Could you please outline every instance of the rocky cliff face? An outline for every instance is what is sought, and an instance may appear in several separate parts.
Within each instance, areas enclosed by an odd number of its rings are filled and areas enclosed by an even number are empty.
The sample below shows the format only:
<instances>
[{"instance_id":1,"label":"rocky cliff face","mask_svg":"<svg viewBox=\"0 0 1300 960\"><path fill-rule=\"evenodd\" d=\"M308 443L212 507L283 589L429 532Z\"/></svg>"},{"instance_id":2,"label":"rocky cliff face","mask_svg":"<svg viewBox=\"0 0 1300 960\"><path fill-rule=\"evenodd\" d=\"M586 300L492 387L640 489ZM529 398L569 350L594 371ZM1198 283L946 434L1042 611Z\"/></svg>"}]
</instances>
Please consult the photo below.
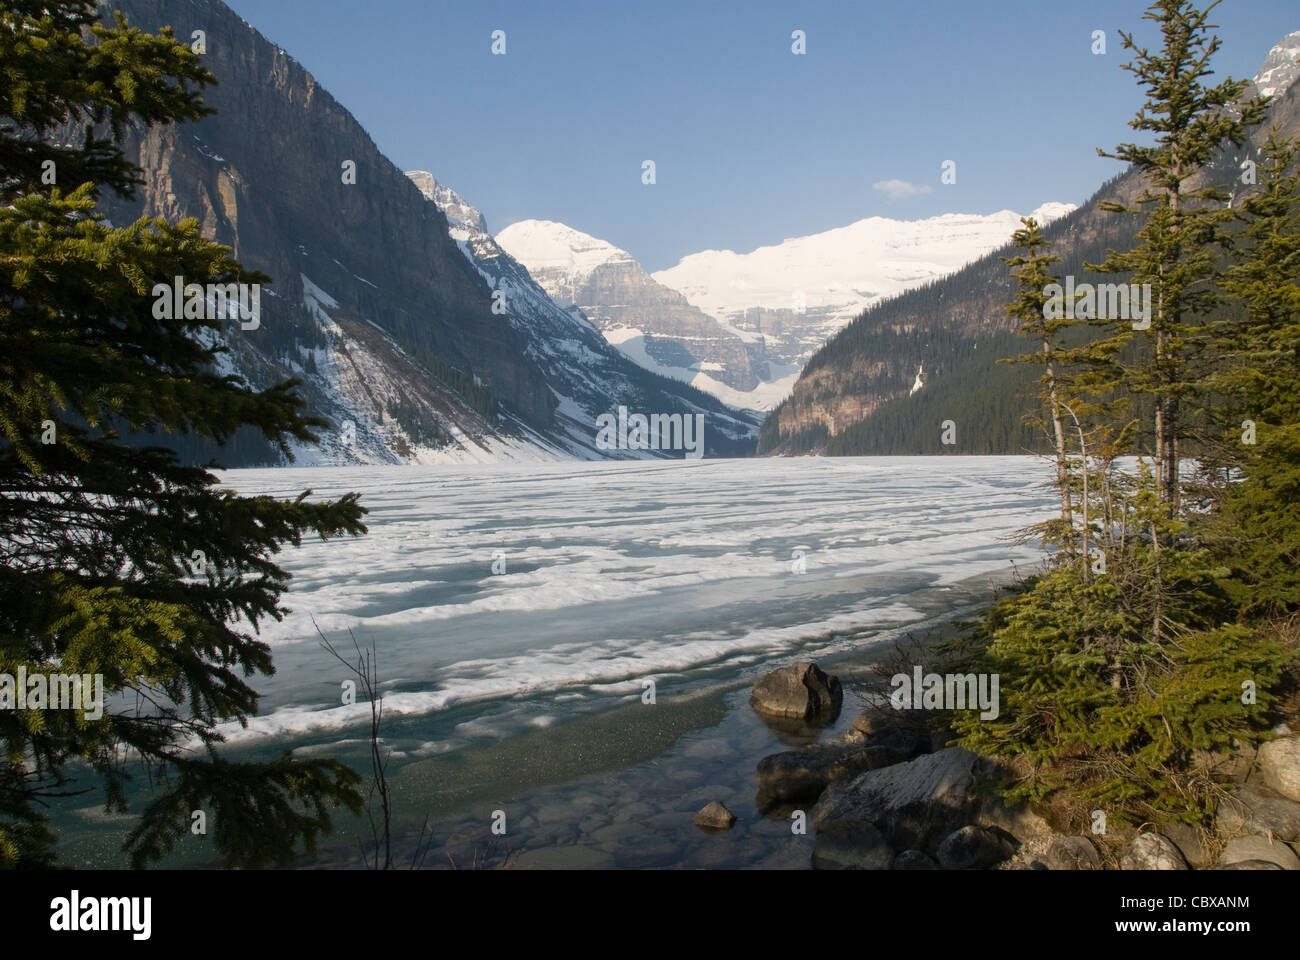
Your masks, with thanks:
<instances>
[{"instance_id":1,"label":"rocky cliff face","mask_svg":"<svg viewBox=\"0 0 1300 960\"><path fill-rule=\"evenodd\" d=\"M548 434L555 429L555 398L517 331L491 308L491 288L449 237L446 216L382 155L361 126L303 67L217 0L113 0L133 24L151 31L170 24L180 39L205 31L204 65L220 80L203 97L218 113L197 123L155 128L129 136L127 155L145 171L146 182L134 204L107 199L106 210L116 223L144 214L198 219L204 235L232 247L239 261L275 280L264 292L260 330L229 333L233 367L259 384L300 375L313 412L341 425L337 443L326 437L326 460L486 459L509 448L550 456ZM429 357L437 357L436 376L429 372ZM483 401L488 392L500 405Z\"/></svg>"},{"instance_id":2,"label":"rocky cliff face","mask_svg":"<svg viewBox=\"0 0 1300 960\"><path fill-rule=\"evenodd\" d=\"M748 391L757 386L759 380L744 341L689 304L684 297L654 281L638 263L607 263L595 269L578 288L576 302L604 330L638 332L644 351L661 366L704 370L736 390ZM628 343L627 338L620 338L619 344Z\"/></svg>"},{"instance_id":3,"label":"rocky cliff face","mask_svg":"<svg viewBox=\"0 0 1300 960\"><path fill-rule=\"evenodd\" d=\"M1274 96L1285 93L1300 76L1300 30L1290 34L1277 44L1266 57L1257 76L1253 80L1254 86L1261 95Z\"/></svg>"}]
</instances>

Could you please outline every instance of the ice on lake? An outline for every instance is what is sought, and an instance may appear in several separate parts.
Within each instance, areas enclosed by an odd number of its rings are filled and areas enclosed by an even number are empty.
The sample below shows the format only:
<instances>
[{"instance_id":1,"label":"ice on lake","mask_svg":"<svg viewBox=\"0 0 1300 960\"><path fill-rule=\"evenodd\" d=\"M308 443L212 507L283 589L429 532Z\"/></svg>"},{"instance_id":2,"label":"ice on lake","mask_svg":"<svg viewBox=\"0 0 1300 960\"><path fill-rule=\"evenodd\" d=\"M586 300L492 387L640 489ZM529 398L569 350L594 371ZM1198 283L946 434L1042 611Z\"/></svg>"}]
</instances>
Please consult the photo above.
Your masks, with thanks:
<instances>
[{"instance_id":1,"label":"ice on lake","mask_svg":"<svg viewBox=\"0 0 1300 960\"><path fill-rule=\"evenodd\" d=\"M369 707L343 704L339 689L347 674L319 647L316 625L342 650L351 650L350 630L364 647L375 646L386 715L426 719L419 752L441 752L478 737L504 735L513 727L550 725L566 706L637 698L651 679L660 687L785 659L817 656L863 630L922 619L908 598L921 589L1035 564L1041 555L1037 545L1012 543L1007 535L1051 513L1043 462L1027 457L917 457L577 463L509 466L304 468L227 471L222 482L245 494L332 496L355 489L369 511L367 536L305 542L279 555L292 577L285 620L264 622L261 637L272 645L277 673L256 683L264 698L248 729L225 728L232 741L319 737L360 724Z\"/></svg>"}]
</instances>

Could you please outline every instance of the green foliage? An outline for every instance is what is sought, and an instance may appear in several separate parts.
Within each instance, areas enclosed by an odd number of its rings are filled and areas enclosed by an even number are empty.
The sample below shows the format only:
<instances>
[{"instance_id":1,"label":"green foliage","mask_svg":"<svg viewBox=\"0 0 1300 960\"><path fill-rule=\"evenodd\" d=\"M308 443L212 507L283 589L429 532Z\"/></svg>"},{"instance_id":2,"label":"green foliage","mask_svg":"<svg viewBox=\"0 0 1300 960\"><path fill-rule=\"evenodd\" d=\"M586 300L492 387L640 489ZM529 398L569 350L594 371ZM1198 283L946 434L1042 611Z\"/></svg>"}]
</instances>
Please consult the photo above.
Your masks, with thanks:
<instances>
[{"instance_id":1,"label":"green foliage","mask_svg":"<svg viewBox=\"0 0 1300 960\"><path fill-rule=\"evenodd\" d=\"M1227 227L1235 218L1227 204L1228 186L1213 182L1193 187L1193 174L1209 172L1208 164L1227 143L1239 147L1265 115L1267 100L1259 98L1238 102L1249 82L1229 79L1208 87L1201 80L1213 74L1210 63L1221 43L1208 19L1214 4L1202 11L1189 0L1157 0L1143 16L1159 26L1163 45L1154 54L1121 30L1124 47L1134 56L1126 65L1148 97L1129 126L1154 137L1152 145L1121 144L1111 153L1099 149L1097 154L1130 163L1142 175L1145 188L1132 204L1108 203L1102 209L1143 218L1137 244L1125 253L1110 251L1106 261L1093 269L1125 275L1129 282L1152 288L1153 313L1148 330L1136 332L1129 317L1111 318L1108 334L1092 344L1087 356L1103 387L1108 381L1122 382L1127 390L1151 395L1155 403L1156 458L1161 498L1176 512L1180 494L1179 467L1188 433L1184 409L1205 369L1207 316L1219 302L1220 250L1231 242ZM1142 341L1136 363L1123 363L1122 352L1138 336Z\"/></svg>"},{"instance_id":2,"label":"green foliage","mask_svg":"<svg viewBox=\"0 0 1300 960\"><path fill-rule=\"evenodd\" d=\"M109 810L126 810L128 784L139 769L176 777L148 807L127 842L134 862L154 860L188 829L189 810L204 809L216 820L217 849L233 864L284 863L290 849L329 828L329 807L360 808L356 772L331 760L242 765L221 761L216 724L256 713L258 695L246 680L273 672L269 648L255 637L259 621L284 615L280 600L290 578L272 559L287 542L365 532L357 494L322 501L243 497L217 487L217 477L160 446L133 447L125 437L156 432L194 437L219 445L250 429L288 458L290 440L312 442L323 422L303 416L293 380L258 390L213 368L221 352L222 320L156 318L151 288L178 275L202 282L266 282L231 259L229 250L201 238L196 220L173 225L157 218L111 228L95 210L101 188L128 195L139 175L115 147L122 125L195 119L205 112L197 91L214 80L167 30L156 36L96 23L93 2L0 2L0 492L0 671L102 674L106 699L128 695L96 720L83 710L7 710L0 713L0 865L47 865L53 840L42 811L44 799L64 795L89 773L102 785ZM89 126L76 147L63 146L58 130L76 123L99 124L108 136L97 140ZM55 161L57 185L41 182L46 159Z\"/></svg>"},{"instance_id":3,"label":"green foliage","mask_svg":"<svg viewBox=\"0 0 1300 960\"><path fill-rule=\"evenodd\" d=\"M1300 449L1300 174L1297 170L1297 143L1272 136L1266 144L1260 191L1246 199L1240 214L1246 225L1236 264L1227 272L1223 286L1245 309L1218 322L1211 331L1222 360L1201 385L1203 393L1224 398L1217 411L1222 443L1216 463L1243 480L1224 490L1219 511L1208 532L1234 571L1228 588L1242 609L1253 615L1281 616L1300 607ZM1255 444L1243 442L1247 424L1255 431Z\"/></svg>"},{"instance_id":4,"label":"green foliage","mask_svg":"<svg viewBox=\"0 0 1300 960\"><path fill-rule=\"evenodd\" d=\"M1089 576L1087 567L1064 563L991 609L981 628L982 652L975 669L1000 675L1002 710L996 721L981 721L974 714L957 717L953 726L969 749L1027 758L1032 772L1005 791L1011 800L1042 799L1062 790L1077 803L1105 808L1114 824L1202 816L1214 801L1214 786L1197 771L1195 751L1226 752L1235 740L1257 740L1266 729L1272 695L1287 659L1294 656L1255 624L1235 622L1231 598L1221 581L1229 573L1212 551L1183 540L1182 546L1155 548L1155 537L1132 537L1121 550L1108 549L1105 575ZM1146 471L1131 525L1179 541L1157 500L1154 478ZM1251 681L1259 691L1254 703L1243 698L1243 681Z\"/></svg>"},{"instance_id":5,"label":"green foliage","mask_svg":"<svg viewBox=\"0 0 1300 960\"><path fill-rule=\"evenodd\" d=\"M1080 420L1077 444L1059 446L1062 519L1046 539L1067 544L1038 579L992 607L978 630L977 669L1001 675L1002 713L991 722L966 714L953 722L966 747L1027 760L1026 776L1004 786L1011 799L1063 799L1086 810L1099 806L1116 825L1205 817L1221 792L1202 760L1267 735L1286 670L1297 658L1277 627L1300 611L1300 520L1294 508L1300 491L1300 185L1294 144L1270 139L1262 185L1235 210L1206 168L1223 142L1239 144L1263 110L1258 102L1225 112L1245 86L1231 79L1209 89L1199 84L1218 45L1204 12L1184 0L1160 0L1146 14L1160 26L1165 45L1153 54L1122 34L1149 99L1131 126L1155 135L1153 146L1122 145L1114 155L1139 169L1147 187L1132 206L1110 203L1103 209L1146 218L1130 251L1111 253L1098 269L1154 285L1151 331L1135 331L1128 316L1091 324L1094 336L1051 353L1059 362L1056 399ZM1017 235L1027 254L1008 261L1030 280L1011 309L1036 343L1053 345L1059 331L1037 321L1035 286L1046 279L1032 229ZM1116 468L1120 455L1144 452L1143 436L1153 439L1154 466L1143 459L1136 475ZM1197 476L1181 476L1177 460L1193 450L1202 458ZM1253 422L1259 440L1243 442L1245 419ZM1082 551L1067 548L1073 537L1082 538Z\"/></svg>"}]
</instances>

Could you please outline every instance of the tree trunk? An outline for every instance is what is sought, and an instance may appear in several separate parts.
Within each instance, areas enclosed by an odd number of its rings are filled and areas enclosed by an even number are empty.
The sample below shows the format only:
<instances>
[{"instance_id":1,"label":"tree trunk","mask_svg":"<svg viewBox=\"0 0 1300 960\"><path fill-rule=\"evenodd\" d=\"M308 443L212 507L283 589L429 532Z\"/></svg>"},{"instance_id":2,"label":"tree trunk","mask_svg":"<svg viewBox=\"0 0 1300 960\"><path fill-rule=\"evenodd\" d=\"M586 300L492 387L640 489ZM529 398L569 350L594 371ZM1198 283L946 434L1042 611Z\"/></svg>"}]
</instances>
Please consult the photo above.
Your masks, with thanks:
<instances>
[{"instance_id":1,"label":"tree trunk","mask_svg":"<svg viewBox=\"0 0 1300 960\"><path fill-rule=\"evenodd\" d=\"M1049 358L1046 364L1049 386L1049 396L1054 433L1056 456L1056 480L1061 503L1061 516L1070 531L1069 538L1066 543L1068 555L1074 551L1074 534L1072 501L1064 427L1061 417L1054 368L1051 359L1051 345L1046 339L1043 343L1044 354Z\"/></svg>"}]
</instances>

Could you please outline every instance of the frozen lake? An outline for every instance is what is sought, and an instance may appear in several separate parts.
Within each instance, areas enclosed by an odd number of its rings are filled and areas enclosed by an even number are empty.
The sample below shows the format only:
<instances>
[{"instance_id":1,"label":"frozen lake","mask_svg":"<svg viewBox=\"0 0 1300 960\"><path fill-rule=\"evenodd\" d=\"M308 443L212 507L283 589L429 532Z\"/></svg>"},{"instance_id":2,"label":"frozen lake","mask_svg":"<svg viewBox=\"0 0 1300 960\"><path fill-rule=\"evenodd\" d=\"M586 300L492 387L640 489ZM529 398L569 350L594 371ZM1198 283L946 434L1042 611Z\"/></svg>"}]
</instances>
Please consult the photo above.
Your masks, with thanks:
<instances>
[{"instance_id":1,"label":"frozen lake","mask_svg":"<svg viewBox=\"0 0 1300 960\"><path fill-rule=\"evenodd\" d=\"M697 460L436 467L359 467L229 471L221 480L244 494L335 496L356 489L368 510L368 535L286 548L278 560L292 575L285 620L263 624L277 674L252 681L264 697L248 727L223 726L231 757L269 757L291 747L298 756L334 756L368 775L368 703L343 705L342 685L351 675L320 647L314 621L342 653L351 652L350 630L363 647L376 649L394 809L394 842L409 857L427 817L436 839L431 864L445 866L499 850L486 825L497 812L511 816L508 843L522 866L738 866L807 868L808 844L754 805L754 764L789 745L748 707L749 687L758 674L796 660L819 660L852 687L882 643L974 610L991 598L991 584L1034 570L1042 555L1034 544L1016 544L1008 535L1053 513L1048 465L1028 457L906 458ZM58 805L64 861L77 866L120 866L122 836L135 820L82 797ZM343 813L315 865L354 866L368 827ZM741 820L724 838L703 836L689 818L710 799L723 799ZM171 865L212 865L214 850L205 838L186 838ZM847 726L859 708L847 695L844 712L824 738ZM654 706L642 698L653 679Z\"/></svg>"},{"instance_id":2,"label":"frozen lake","mask_svg":"<svg viewBox=\"0 0 1300 960\"><path fill-rule=\"evenodd\" d=\"M1047 464L1031 458L919 457L232 470L222 481L245 494L332 496L358 490L367 509L368 535L288 547L278 560L292 575L285 620L262 625L278 672L252 681L264 697L248 727L224 726L231 757L271 757L290 747L300 756L332 755L368 775L368 703L343 704L342 685L351 675L321 648L313 621L346 654L352 640L376 648L397 845L407 858L428 818L436 841L430 865L445 867L484 855L518 856L520 866L807 868L810 847L754 804L754 767L763 756L790 746L748 707L749 686L758 674L798 659L815 659L841 676L851 692L882 644L987 604L992 584L1037 567L1040 549L1007 536L1054 511ZM82 796L58 805L64 861L75 866L120 866L120 842L134 821ZM314 865L354 866L369 835L363 821L342 815ZM741 819L724 837L707 837L691 823L692 814L711 799L723 799ZM216 853L205 837L187 837L170 864L212 865ZM509 855L487 831L497 812L510 816ZM845 728L859 707L850 693L839 721L822 738ZM649 680L654 684L654 705L642 698Z\"/></svg>"},{"instance_id":3,"label":"frozen lake","mask_svg":"<svg viewBox=\"0 0 1300 960\"><path fill-rule=\"evenodd\" d=\"M349 628L364 646L375 645L387 716L403 721L397 759L425 756L561 721L572 713L640 699L647 679L663 690L799 657L816 659L878 627L919 621L927 614L908 601L916 591L1035 565L1039 550L1003 538L1053 509L1043 464L1028 457L789 459L455 467L369 467L229 471L223 480L243 493L291 496L310 487L319 496L357 490L370 511L364 538L309 541L280 555L293 578L284 622L264 624L263 637L273 646L277 675L259 681L263 708L247 729L227 729L233 743L285 738L321 744L356 733L369 708L341 703L342 668L319 648L313 620L340 649L350 650Z\"/></svg>"}]
</instances>

